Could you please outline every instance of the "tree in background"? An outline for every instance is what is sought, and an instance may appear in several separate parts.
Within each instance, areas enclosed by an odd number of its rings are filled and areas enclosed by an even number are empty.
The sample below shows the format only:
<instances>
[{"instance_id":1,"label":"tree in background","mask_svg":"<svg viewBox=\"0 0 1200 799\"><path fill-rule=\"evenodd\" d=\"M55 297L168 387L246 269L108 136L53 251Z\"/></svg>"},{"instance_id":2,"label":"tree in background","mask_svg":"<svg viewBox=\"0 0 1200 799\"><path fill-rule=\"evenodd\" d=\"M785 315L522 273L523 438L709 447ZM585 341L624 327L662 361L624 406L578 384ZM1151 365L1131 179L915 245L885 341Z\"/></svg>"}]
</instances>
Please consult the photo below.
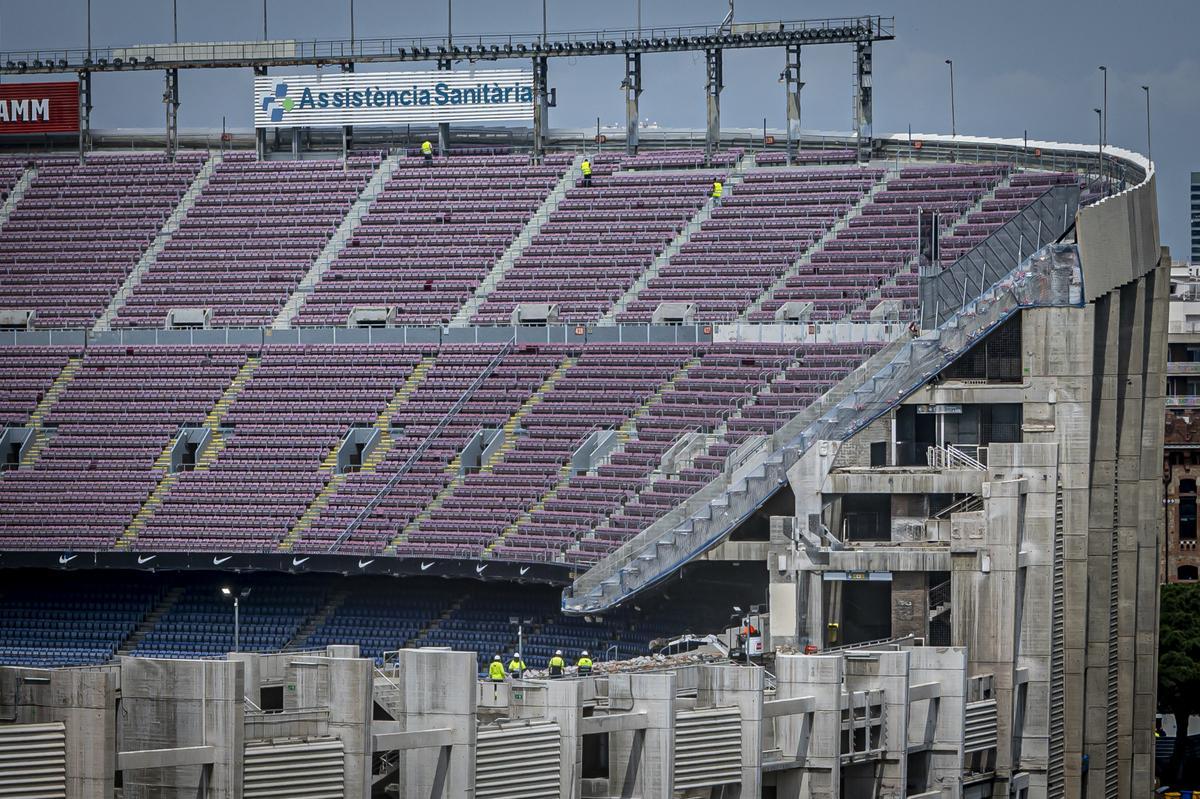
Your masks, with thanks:
<instances>
[{"instance_id":1,"label":"tree in background","mask_svg":"<svg viewBox=\"0 0 1200 799\"><path fill-rule=\"evenodd\" d=\"M1165 782L1177 787L1185 777L1183 773L1186 762L1188 721L1190 716L1200 714L1200 584L1179 583L1163 585L1161 596L1158 689L1159 712L1172 714L1176 722L1176 737L1174 749Z\"/></svg>"}]
</instances>

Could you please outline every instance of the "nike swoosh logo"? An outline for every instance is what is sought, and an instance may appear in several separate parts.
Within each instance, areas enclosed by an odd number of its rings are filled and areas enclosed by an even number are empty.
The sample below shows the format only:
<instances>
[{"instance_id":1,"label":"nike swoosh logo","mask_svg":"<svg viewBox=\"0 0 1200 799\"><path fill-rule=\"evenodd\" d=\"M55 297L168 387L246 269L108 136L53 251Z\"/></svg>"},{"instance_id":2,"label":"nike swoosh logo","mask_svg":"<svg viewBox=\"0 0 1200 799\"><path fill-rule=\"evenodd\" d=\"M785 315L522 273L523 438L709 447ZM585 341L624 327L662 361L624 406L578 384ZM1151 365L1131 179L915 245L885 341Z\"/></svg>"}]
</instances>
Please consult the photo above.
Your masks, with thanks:
<instances>
[{"instance_id":1,"label":"nike swoosh logo","mask_svg":"<svg viewBox=\"0 0 1200 799\"><path fill-rule=\"evenodd\" d=\"M294 557L292 561L293 566L298 566L304 563L311 558L307 557L299 558Z\"/></svg>"},{"instance_id":2,"label":"nike swoosh logo","mask_svg":"<svg viewBox=\"0 0 1200 799\"><path fill-rule=\"evenodd\" d=\"M427 563L423 562L420 565L421 570L423 571L427 570L437 562L431 562Z\"/></svg>"},{"instance_id":3,"label":"nike swoosh logo","mask_svg":"<svg viewBox=\"0 0 1200 799\"><path fill-rule=\"evenodd\" d=\"M231 559L232 556L218 557L214 556L213 561L213 565L220 565Z\"/></svg>"},{"instance_id":4,"label":"nike swoosh logo","mask_svg":"<svg viewBox=\"0 0 1200 799\"><path fill-rule=\"evenodd\" d=\"M148 556L138 556L137 561L139 565L144 564L152 560L158 556L155 555Z\"/></svg>"},{"instance_id":5,"label":"nike swoosh logo","mask_svg":"<svg viewBox=\"0 0 1200 799\"><path fill-rule=\"evenodd\" d=\"M485 569L488 568L486 564L475 565L475 570L477 575L482 574Z\"/></svg>"},{"instance_id":6,"label":"nike swoosh logo","mask_svg":"<svg viewBox=\"0 0 1200 799\"><path fill-rule=\"evenodd\" d=\"M374 559L370 559L365 561L361 560L358 561L358 568L362 569L374 562Z\"/></svg>"},{"instance_id":7,"label":"nike swoosh logo","mask_svg":"<svg viewBox=\"0 0 1200 799\"><path fill-rule=\"evenodd\" d=\"M74 555L66 556L68 555L63 555L59 557L59 564L65 564L79 556Z\"/></svg>"},{"instance_id":8,"label":"nike swoosh logo","mask_svg":"<svg viewBox=\"0 0 1200 799\"><path fill-rule=\"evenodd\" d=\"M523 567L520 567L519 572L521 576L524 576L528 571L531 567L527 566Z\"/></svg>"}]
</instances>

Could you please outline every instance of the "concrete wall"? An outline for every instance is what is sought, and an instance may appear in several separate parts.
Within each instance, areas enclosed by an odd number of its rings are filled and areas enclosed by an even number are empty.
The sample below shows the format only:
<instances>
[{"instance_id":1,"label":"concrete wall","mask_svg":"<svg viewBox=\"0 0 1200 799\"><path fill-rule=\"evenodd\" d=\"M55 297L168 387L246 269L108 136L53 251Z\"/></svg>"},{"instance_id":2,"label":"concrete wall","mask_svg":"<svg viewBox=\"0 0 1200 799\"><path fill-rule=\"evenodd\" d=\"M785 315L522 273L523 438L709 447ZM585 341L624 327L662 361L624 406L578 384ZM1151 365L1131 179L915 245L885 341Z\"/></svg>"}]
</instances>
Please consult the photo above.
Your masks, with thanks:
<instances>
[{"instance_id":1,"label":"concrete wall","mask_svg":"<svg viewBox=\"0 0 1200 799\"><path fill-rule=\"evenodd\" d=\"M0 718L6 723L20 724L62 722L65 726L67 799L109 799L113 796L116 744L116 676L109 670L50 670L3 668L0 672Z\"/></svg>"},{"instance_id":2,"label":"concrete wall","mask_svg":"<svg viewBox=\"0 0 1200 799\"><path fill-rule=\"evenodd\" d=\"M121 658L121 704L118 719L119 751L142 750L209 745L215 748L215 762L211 770L208 795L212 799L238 799L241 795L244 718L243 669L242 663L216 660L167 660ZM138 770L124 773L124 796L128 799L194 799L201 779L201 765Z\"/></svg>"}]
</instances>

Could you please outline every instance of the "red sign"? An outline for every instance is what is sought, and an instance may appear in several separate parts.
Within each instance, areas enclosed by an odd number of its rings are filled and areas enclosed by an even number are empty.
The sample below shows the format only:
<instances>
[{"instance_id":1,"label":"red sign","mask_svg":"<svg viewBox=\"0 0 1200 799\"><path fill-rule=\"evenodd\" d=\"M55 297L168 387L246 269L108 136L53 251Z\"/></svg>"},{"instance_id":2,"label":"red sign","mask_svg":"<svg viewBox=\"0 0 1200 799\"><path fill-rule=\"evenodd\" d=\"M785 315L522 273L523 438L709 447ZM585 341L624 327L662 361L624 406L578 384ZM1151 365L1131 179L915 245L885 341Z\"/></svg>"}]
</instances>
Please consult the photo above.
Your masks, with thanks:
<instances>
[{"instance_id":1,"label":"red sign","mask_svg":"<svg viewBox=\"0 0 1200 799\"><path fill-rule=\"evenodd\" d=\"M48 82L44 83L28 83L0 84L0 134L75 133L79 132L79 88L77 82Z\"/></svg>"}]
</instances>

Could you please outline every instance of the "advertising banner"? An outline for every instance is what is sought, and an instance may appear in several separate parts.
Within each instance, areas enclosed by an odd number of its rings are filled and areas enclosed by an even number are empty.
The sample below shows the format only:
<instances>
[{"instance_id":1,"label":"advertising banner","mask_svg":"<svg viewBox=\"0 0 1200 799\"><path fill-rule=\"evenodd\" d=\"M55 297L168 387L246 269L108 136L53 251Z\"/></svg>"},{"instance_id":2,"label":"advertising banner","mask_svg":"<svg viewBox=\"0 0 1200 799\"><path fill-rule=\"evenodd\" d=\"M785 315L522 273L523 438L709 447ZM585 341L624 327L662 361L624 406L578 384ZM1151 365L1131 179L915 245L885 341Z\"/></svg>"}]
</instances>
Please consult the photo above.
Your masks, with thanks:
<instances>
[{"instance_id":1,"label":"advertising banner","mask_svg":"<svg viewBox=\"0 0 1200 799\"><path fill-rule=\"evenodd\" d=\"M385 126L455 122L472 123L511 120L531 120L533 115L532 73L520 70L473 70L390 73L338 73L285 76L259 76L254 79L254 116L256 128L288 127Z\"/></svg>"},{"instance_id":2,"label":"advertising banner","mask_svg":"<svg viewBox=\"0 0 1200 799\"><path fill-rule=\"evenodd\" d=\"M36 83L12 83L0 84L0 135L23 135L45 133L79 133L79 90L77 82L40 82Z\"/></svg>"}]
</instances>

